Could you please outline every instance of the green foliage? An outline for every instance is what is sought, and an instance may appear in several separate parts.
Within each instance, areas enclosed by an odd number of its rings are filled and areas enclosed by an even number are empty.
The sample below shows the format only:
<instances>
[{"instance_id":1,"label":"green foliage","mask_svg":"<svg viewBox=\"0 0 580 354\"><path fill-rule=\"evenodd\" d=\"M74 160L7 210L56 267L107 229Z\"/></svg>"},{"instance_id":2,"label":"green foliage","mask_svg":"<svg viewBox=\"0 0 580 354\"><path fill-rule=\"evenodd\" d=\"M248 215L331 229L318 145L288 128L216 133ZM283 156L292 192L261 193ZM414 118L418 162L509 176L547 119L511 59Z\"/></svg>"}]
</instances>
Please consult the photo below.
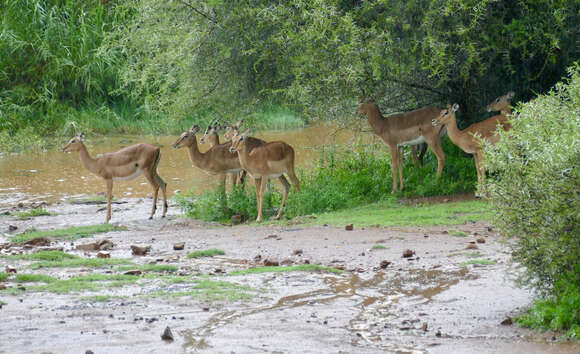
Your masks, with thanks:
<instances>
[{"instance_id":1,"label":"green foliage","mask_svg":"<svg viewBox=\"0 0 580 354\"><path fill-rule=\"evenodd\" d=\"M120 227L109 224L100 224L98 225L91 225L74 227L70 227L65 229L61 229L42 231L34 231L21 233L16 235L11 238L11 242L20 243L39 237L60 238L71 240L93 236L94 234L114 231L121 230L125 230L125 227Z\"/></svg>"},{"instance_id":2,"label":"green foliage","mask_svg":"<svg viewBox=\"0 0 580 354\"><path fill-rule=\"evenodd\" d=\"M35 262L28 267L32 269L47 268L78 268L82 267L91 268L103 268L115 265L131 264L131 262L125 259L97 258L77 258L73 259L66 259L54 261L43 261Z\"/></svg>"},{"instance_id":3,"label":"green foliage","mask_svg":"<svg viewBox=\"0 0 580 354\"><path fill-rule=\"evenodd\" d=\"M195 251L189 254L188 253L188 258L195 258L208 257L212 257L218 255L223 255L226 253L222 250L213 248L211 249Z\"/></svg>"},{"instance_id":4,"label":"green foliage","mask_svg":"<svg viewBox=\"0 0 580 354\"><path fill-rule=\"evenodd\" d=\"M473 260L465 261L460 263L458 266L461 267L465 267L469 265L475 265L473 264L484 265L492 265L496 263L497 262L489 260L481 259L475 259Z\"/></svg>"},{"instance_id":5,"label":"green foliage","mask_svg":"<svg viewBox=\"0 0 580 354\"><path fill-rule=\"evenodd\" d=\"M6 281L8 278L9 274L4 272L0 272L0 281Z\"/></svg>"},{"instance_id":6,"label":"green foliage","mask_svg":"<svg viewBox=\"0 0 580 354\"><path fill-rule=\"evenodd\" d=\"M254 297L256 291L250 287L231 282L220 281L216 281L208 279L202 279L196 280L189 290L173 292L161 291L152 294L152 296L161 297L185 297L185 296L202 300L207 302L222 301L226 300L231 301L248 300Z\"/></svg>"},{"instance_id":7,"label":"green foliage","mask_svg":"<svg viewBox=\"0 0 580 354\"><path fill-rule=\"evenodd\" d=\"M17 274L15 277L15 281L19 283L23 283L38 282L50 283L56 281L57 279L53 277L47 275L41 274Z\"/></svg>"},{"instance_id":8,"label":"green foliage","mask_svg":"<svg viewBox=\"0 0 580 354\"><path fill-rule=\"evenodd\" d=\"M373 251L374 250L379 250L385 249L389 248L381 244L376 244L372 246Z\"/></svg>"},{"instance_id":9,"label":"green foliage","mask_svg":"<svg viewBox=\"0 0 580 354\"><path fill-rule=\"evenodd\" d=\"M514 238L513 249L513 259L525 267L519 280L545 293L553 291L553 285L565 278L580 285L580 268L577 263L580 258L580 185L580 145L578 141L580 134L580 66L576 65L570 71L570 79L556 85L550 93L537 97L534 101L520 105L512 121L513 129L503 134L500 143L486 148L486 164L494 176L488 184L494 222L508 236Z\"/></svg>"},{"instance_id":10,"label":"green foliage","mask_svg":"<svg viewBox=\"0 0 580 354\"><path fill-rule=\"evenodd\" d=\"M536 301L528 313L518 318L518 323L523 326L532 328L557 331L565 331L568 337L578 339L580 339L580 288L577 283L573 284L566 280L557 285L557 292L558 296Z\"/></svg>"},{"instance_id":11,"label":"green foliage","mask_svg":"<svg viewBox=\"0 0 580 354\"><path fill-rule=\"evenodd\" d=\"M449 234L452 236L460 237L464 237L468 236L468 233L459 230L451 229L453 230L449 230Z\"/></svg>"}]
</instances>

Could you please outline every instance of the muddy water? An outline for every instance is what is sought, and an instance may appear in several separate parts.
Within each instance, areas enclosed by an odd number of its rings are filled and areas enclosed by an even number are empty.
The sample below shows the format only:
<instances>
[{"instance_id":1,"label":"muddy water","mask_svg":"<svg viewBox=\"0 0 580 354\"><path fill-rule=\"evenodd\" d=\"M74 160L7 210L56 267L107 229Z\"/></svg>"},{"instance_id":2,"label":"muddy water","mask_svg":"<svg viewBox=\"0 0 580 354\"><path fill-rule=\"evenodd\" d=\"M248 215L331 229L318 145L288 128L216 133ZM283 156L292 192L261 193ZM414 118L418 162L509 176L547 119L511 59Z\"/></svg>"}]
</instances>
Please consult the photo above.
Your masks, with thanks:
<instances>
[{"instance_id":1,"label":"muddy water","mask_svg":"<svg viewBox=\"0 0 580 354\"><path fill-rule=\"evenodd\" d=\"M21 201L42 201L53 202L81 195L92 195L104 192L104 181L83 168L76 153L66 154L57 149L43 153L24 153L0 156L0 204L10 204ZM176 140L177 136L150 137L118 136L114 137L87 139L87 146L92 156L117 150L139 142L149 142L161 146L162 158L158 169L159 173L168 184L169 195L173 196L176 191L184 191L192 189L197 192L215 186L216 178L193 166L185 149L174 150L171 146ZM304 169L316 163L320 150L333 144L344 144L352 140L355 134L345 130L338 130L335 126L318 125L294 130L261 132L255 135L267 141L283 140L295 148L297 170ZM142 176L132 181L119 181L114 183L114 196L119 197L143 197L151 195L151 187ZM207 151L209 145L200 145L200 151ZM371 139L370 134L365 134L366 138Z\"/></svg>"}]
</instances>

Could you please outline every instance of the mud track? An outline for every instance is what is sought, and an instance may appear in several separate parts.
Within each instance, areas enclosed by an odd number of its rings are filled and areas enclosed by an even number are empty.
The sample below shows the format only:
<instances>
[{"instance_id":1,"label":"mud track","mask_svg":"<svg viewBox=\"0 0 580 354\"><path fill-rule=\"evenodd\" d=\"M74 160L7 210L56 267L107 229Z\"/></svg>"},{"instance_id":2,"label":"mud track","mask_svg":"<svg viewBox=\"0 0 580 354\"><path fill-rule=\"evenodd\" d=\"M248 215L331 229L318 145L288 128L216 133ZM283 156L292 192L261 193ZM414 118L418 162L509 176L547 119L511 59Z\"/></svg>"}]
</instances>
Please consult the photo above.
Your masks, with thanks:
<instances>
[{"instance_id":1,"label":"mud track","mask_svg":"<svg viewBox=\"0 0 580 354\"><path fill-rule=\"evenodd\" d=\"M87 292L65 294L25 292L15 295L0 292L0 300L5 303L0 310L0 353L81 353L91 349L94 353L179 353L183 352L244 353L579 353L580 345L552 339L553 334L535 332L500 323L520 313L533 301L529 291L515 287L507 276L510 267L508 248L499 235L484 222L451 227L359 228L347 232L344 227L268 226L243 225L233 227L204 223L180 218L174 205L167 219L146 220L150 200L127 199L114 206L112 221L127 227L127 231L116 231L74 241L54 241L50 246L84 257L95 257L96 252L75 251L76 245L106 239L115 244L110 253L112 259L128 259L137 264L166 264L178 267L177 274L242 285L253 296L244 300L211 300L201 297L149 296L161 287L155 278L120 287L102 289L96 293L111 296L108 301L90 300ZM0 243L8 242L10 225L17 226L16 233L33 227L40 230L101 223L104 218L101 205L83 204L59 204L45 207L59 215L20 220L8 215L0 215ZM319 272L291 272L232 275L227 273L263 265L265 259L288 265L313 264L343 269L343 273ZM108 271L103 269L69 268L41 270L59 278ZM187 258L187 253L210 248L222 249L226 255L197 259ZM474 251L494 264L460 266ZM0 259L3 270L7 264L26 274L29 262ZM150 245L152 250L146 256L132 256L130 245ZM11 248L1 249L2 254L35 252L39 249ZM160 336L169 325L174 341L163 341ZM187 290L190 285L175 283L166 292ZM454 237L448 233L449 228L467 232L468 237ZM185 250L175 251L172 245L185 241ZM411 258L401 256L407 248L415 252ZM28 286L8 282L0 283L9 287ZM380 266L383 261L391 262L385 269ZM474 243L481 237L486 243ZM386 248L373 248L378 243Z\"/></svg>"}]
</instances>

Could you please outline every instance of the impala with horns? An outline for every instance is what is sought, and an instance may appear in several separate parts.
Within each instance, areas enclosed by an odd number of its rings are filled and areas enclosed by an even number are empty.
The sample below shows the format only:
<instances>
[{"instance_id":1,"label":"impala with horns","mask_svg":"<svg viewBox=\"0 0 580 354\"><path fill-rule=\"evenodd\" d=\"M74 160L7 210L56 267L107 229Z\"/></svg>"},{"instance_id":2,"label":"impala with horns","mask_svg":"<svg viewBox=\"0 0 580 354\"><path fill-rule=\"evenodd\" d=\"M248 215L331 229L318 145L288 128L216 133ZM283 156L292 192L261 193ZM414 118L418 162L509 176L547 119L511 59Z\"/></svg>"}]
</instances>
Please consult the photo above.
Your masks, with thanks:
<instances>
[{"instance_id":1,"label":"impala with horns","mask_svg":"<svg viewBox=\"0 0 580 354\"><path fill-rule=\"evenodd\" d=\"M212 147L204 153L199 150L196 135L201 129L198 125L194 125L191 129L181 134L172 147L176 149L184 147L188 149L191 162L196 167L210 174L216 174L220 176L220 184L225 189L225 184L226 174L231 173L237 173L242 170L237 154L230 151L231 142L216 145Z\"/></svg>"},{"instance_id":2,"label":"impala with horns","mask_svg":"<svg viewBox=\"0 0 580 354\"><path fill-rule=\"evenodd\" d=\"M381 113L377 104L373 101L367 101L359 106L357 110L357 114L366 115L374 133L378 136L388 145L391 156L391 162L393 178L393 193L397 192L397 173L400 183L398 189L401 190L404 188L402 170L402 155L399 148L403 146L425 143L429 146L436 156L438 161L437 178L441 176L445 160L445 155L442 148L441 141L441 137L445 134L445 130L440 127L434 127L430 122L439 115L440 109L433 107L427 107L408 112L394 114L384 117Z\"/></svg>"},{"instance_id":3,"label":"impala with horns","mask_svg":"<svg viewBox=\"0 0 580 354\"><path fill-rule=\"evenodd\" d=\"M440 115L432 121L432 126L446 126L449 138L456 145L466 152L474 155L478 182L481 187L485 190L485 175L484 158L482 150L482 145L484 141L490 144L495 144L501 138L497 132L498 126L502 126L506 131L510 128L506 126L495 116L471 125L465 129L460 131L457 126L456 119L456 113L459 108L459 104L454 104L453 106L447 105L447 108L440 111Z\"/></svg>"},{"instance_id":4,"label":"impala with horns","mask_svg":"<svg viewBox=\"0 0 580 354\"><path fill-rule=\"evenodd\" d=\"M161 157L160 148L154 145L146 143L142 143L129 146L118 151L101 155L96 158L91 157L84 143L84 134L80 134L72 139L63 147L63 152L79 152L80 160L83 167L106 181L107 209L106 224L111 218L111 204L113 184L113 180L131 180L143 174L153 188L153 203L151 215L149 219L152 219L155 214L159 188L162 190L164 202L162 218L166 216L168 206L167 202L166 189L167 185L159 175L157 169Z\"/></svg>"},{"instance_id":5,"label":"impala with horns","mask_svg":"<svg viewBox=\"0 0 580 354\"><path fill-rule=\"evenodd\" d=\"M258 213L256 222L262 221L263 197L269 179L278 177L284 189L283 199L278 213L275 218L279 219L283 212L290 186L284 175L285 172L292 182L297 192L300 191L299 181L296 176L294 170L294 165L295 153L293 148L289 145L281 141L269 142L259 146L251 146L251 138L248 130L241 134L237 130L233 133L231 151L237 152L240 163L242 167L254 181L256 190Z\"/></svg>"}]
</instances>

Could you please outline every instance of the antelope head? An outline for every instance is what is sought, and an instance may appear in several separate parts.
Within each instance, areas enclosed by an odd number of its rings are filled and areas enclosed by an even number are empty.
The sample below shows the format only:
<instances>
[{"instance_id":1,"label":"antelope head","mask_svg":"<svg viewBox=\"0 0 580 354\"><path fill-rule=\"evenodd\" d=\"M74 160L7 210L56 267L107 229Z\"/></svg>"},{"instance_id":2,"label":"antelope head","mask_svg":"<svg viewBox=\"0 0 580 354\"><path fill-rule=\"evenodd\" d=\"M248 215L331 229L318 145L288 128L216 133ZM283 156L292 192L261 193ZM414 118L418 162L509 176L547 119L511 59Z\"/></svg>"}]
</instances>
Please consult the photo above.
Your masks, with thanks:
<instances>
[{"instance_id":1,"label":"antelope head","mask_svg":"<svg viewBox=\"0 0 580 354\"><path fill-rule=\"evenodd\" d=\"M250 133L250 132L249 128L243 133L241 135L237 129L235 133L232 137L232 143L230 147L230 152L234 153L235 152L239 152L245 143L246 140Z\"/></svg>"},{"instance_id":2,"label":"antelope head","mask_svg":"<svg viewBox=\"0 0 580 354\"><path fill-rule=\"evenodd\" d=\"M189 147L196 143L195 136L201 129L198 125L193 125L191 129L181 134L180 136L173 145L172 145L174 149L177 149L185 146Z\"/></svg>"},{"instance_id":3,"label":"antelope head","mask_svg":"<svg viewBox=\"0 0 580 354\"><path fill-rule=\"evenodd\" d=\"M243 120L241 118L239 121L232 125L228 125L226 128L226 133L225 131L224 138L225 140L229 140L232 139L233 136L238 134L239 131L242 124L243 124Z\"/></svg>"},{"instance_id":4,"label":"antelope head","mask_svg":"<svg viewBox=\"0 0 580 354\"><path fill-rule=\"evenodd\" d=\"M455 112L459 109L459 105L455 103L452 107L448 104L447 103L447 108L442 110L439 116L431 121L433 126L444 125L448 123L452 118L455 118Z\"/></svg>"},{"instance_id":5,"label":"antelope head","mask_svg":"<svg viewBox=\"0 0 580 354\"><path fill-rule=\"evenodd\" d=\"M206 129L203 135L199 140L200 144L205 144L205 143L209 137L211 135L218 132L222 127L217 121L213 121Z\"/></svg>"},{"instance_id":6,"label":"antelope head","mask_svg":"<svg viewBox=\"0 0 580 354\"><path fill-rule=\"evenodd\" d=\"M497 111L501 111L504 109L509 107L511 100L515 95L514 91L509 91L506 95L498 97L494 101L487 105L487 112Z\"/></svg>"},{"instance_id":7,"label":"antelope head","mask_svg":"<svg viewBox=\"0 0 580 354\"><path fill-rule=\"evenodd\" d=\"M70 140L69 141L63 148L63 152L72 152L79 151L82 144L84 140L84 133L80 133L80 134Z\"/></svg>"}]
</instances>

